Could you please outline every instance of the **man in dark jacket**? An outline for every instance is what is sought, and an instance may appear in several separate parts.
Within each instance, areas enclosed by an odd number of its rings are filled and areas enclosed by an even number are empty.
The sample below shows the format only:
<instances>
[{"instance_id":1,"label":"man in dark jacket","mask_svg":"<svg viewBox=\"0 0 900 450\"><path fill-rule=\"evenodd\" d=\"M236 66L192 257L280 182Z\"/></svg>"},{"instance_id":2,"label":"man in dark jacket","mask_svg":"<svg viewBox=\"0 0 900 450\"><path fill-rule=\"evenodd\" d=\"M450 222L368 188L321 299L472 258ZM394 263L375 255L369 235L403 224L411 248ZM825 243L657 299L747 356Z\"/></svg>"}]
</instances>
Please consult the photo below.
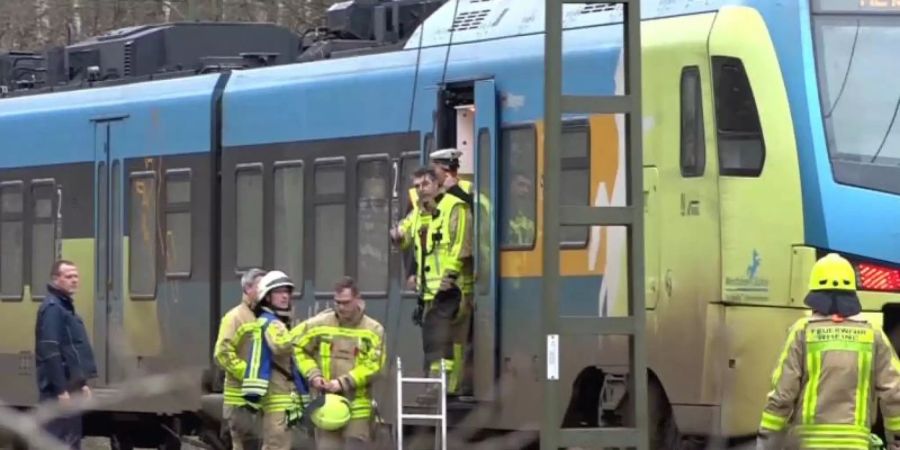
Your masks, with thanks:
<instances>
[{"instance_id":1,"label":"man in dark jacket","mask_svg":"<svg viewBox=\"0 0 900 450\"><path fill-rule=\"evenodd\" d=\"M58 401L64 404L70 401L73 395L92 395L86 381L97 376L96 365L88 336L82 320L76 313L72 297L76 293L79 286L79 274L76 266L70 261L61 260L54 263L51 272L51 282L48 286L48 292L38 311L35 330L37 379L40 401ZM75 449L79 449L82 436L81 416L74 415L55 420L47 424L47 431L58 439Z\"/></svg>"}]
</instances>

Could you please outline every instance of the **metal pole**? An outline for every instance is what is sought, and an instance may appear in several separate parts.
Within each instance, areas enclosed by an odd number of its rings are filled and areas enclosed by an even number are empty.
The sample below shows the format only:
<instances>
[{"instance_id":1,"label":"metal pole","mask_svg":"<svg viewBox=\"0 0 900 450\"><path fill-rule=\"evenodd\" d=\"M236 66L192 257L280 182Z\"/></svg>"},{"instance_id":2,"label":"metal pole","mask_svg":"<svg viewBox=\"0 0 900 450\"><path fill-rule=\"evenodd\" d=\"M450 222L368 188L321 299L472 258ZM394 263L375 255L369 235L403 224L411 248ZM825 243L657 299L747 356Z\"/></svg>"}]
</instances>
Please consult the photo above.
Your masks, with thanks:
<instances>
[{"instance_id":1,"label":"metal pole","mask_svg":"<svg viewBox=\"0 0 900 450\"><path fill-rule=\"evenodd\" d=\"M645 275L645 248L643 201L643 148L641 63L640 0L623 5L624 11L623 23L624 29L625 77L627 81L625 93L631 100L631 111L626 117L626 159L629 184L627 204L632 207L634 212L628 234L629 256L629 289L628 314L634 319L634 330L629 338L630 358L630 379L629 391L633 393L636 429L639 449L649 448L649 431L648 416L646 344Z\"/></svg>"},{"instance_id":2,"label":"metal pole","mask_svg":"<svg viewBox=\"0 0 900 450\"><path fill-rule=\"evenodd\" d=\"M545 21L544 100L543 209L538 229L543 229L542 292L542 328L547 348L542 357L546 372L543 394L543 416L540 441L542 450L581 446L647 448L647 369L646 365L644 280L642 132L641 128L640 11L639 0L545 0ZM571 335L630 335L629 397L635 404L636 425L632 428L577 428L561 429L560 402L558 391L561 354L560 333ZM628 228L628 317L578 316L560 317L558 304L560 296L559 235L563 225L624 226ZM560 207L559 203L561 172L561 117L563 113L601 115L624 114L626 133L627 206L597 207L586 205ZM607 3L623 3L625 13L623 22L626 95L565 95L562 91L562 11L564 3Z\"/></svg>"},{"instance_id":3,"label":"metal pole","mask_svg":"<svg viewBox=\"0 0 900 450\"><path fill-rule=\"evenodd\" d=\"M398 355L396 363L397 371L396 378L396 408L397 412L396 431L397 450L402 450L403 446L403 424L402 381L402 368L401 359Z\"/></svg>"},{"instance_id":4,"label":"metal pole","mask_svg":"<svg viewBox=\"0 0 900 450\"><path fill-rule=\"evenodd\" d=\"M557 301L559 294L559 221L557 216L559 203L561 128L562 26L562 7L559 0L545 0L545 10L544 111L543 200L542 223L538 228L543 227L542 333L547 341L547 348L542 357L546 378L543 393L543 422L540 444L541 450L556 450L558 446L560 420L558 416L558 371L551 367L552 363L559 361L558 350L550 348L551 343L557 343L559 310Z\"/></svg>"},{"instance_id":5,"label":"metal pole","mask_svg":"<svg viewBox=\"0 0 900 450\"><path fill-rule=\"evenodd\" d=\"M441 396L441 450L447 450L447 407L446 403L447 383L446 360L442 359L441 362L441 388L440 392Z\"/></svg>"}]
</instances>

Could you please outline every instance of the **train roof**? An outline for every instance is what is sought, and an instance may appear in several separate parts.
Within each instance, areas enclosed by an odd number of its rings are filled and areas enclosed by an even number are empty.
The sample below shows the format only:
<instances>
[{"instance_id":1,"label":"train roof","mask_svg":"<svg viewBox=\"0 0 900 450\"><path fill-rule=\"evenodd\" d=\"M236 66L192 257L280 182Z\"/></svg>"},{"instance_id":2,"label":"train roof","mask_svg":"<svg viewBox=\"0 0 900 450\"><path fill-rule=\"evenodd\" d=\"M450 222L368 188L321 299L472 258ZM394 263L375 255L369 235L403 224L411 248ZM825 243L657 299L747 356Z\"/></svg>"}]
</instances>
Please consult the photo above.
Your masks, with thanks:
<instances>
[{"instance_id":1,"label":"train roof","mask_svg":"<svg viewBox=\"0 0 900 450\"><path fill-rule=\"evenodd\" d=\"M432 14L411 34L403 47L390 51L371 54L234 71L226 87L226 97L248 92L272 91L275 86L315 83L331 85L362 74L374 82L386 82L385 88L402 84L412 91L414 83L412 66L418 69L418 90L436 81L435 73L446 65L451 66L448 79L452 79L455 66L479 66L478 70L500 72L514 60L532 60L542 55L539 36L543 30L543 0L460 0L446 2ZM219 75L212 73L180 78L147 81L0 99L0 118L29 116L37 119L39 114L73 114L77 111L94 110L89 114L102 115L116 109L117 105L160 104L189 99L191 103L211 98ZM565 49L609 47L611 51L620 45L620 27L611 27L585 32L587 28L622 22L622 9L599 4L564 5L564 27L571 31L564 45ZM739 0L687 0L681 1L645 0L642 12L645 18L664 17L715 10L725 4L746 3ZM446 44L451 41L450 20L457 17L452 34L452 43L459 51L445 52ZM422 51L418 51L420 38Z\"/></svg>"},{"instance_id":2,"label":"train roof","mask_svg":"<svg viewBox=\"0 0 900 450\"><path fill-rule=\"evenodd\" d=\"M457 0L448 2L424 21L406 42L405 49L416 49L420 44L425 47L461 44L490 39L499 39L525 35L543 33L545 0ZM623 23L623 6L603 3L563 4L563 29L571 29ZM714 11L724 5L745 3L740 0L641 0L641 15L643 20Z\"/></svg>"},{"instance_id":3,"label":"train roof","mask_svg":"<svg viewBox=\"0 0 900 450\"><path fill-rule=\"evenodd\" d=\"M313 64L323 59L342 58L448 45L456 45L542 33L544 24L544 0L384 0L372 9L371 0L338 2L329 11L330 34L320 42L314 42L298 57L290 47L304 44L307 33L299 37L284 29L279 30L271 24L247 23L186 23L143 25L124 28L46 53L46 85L18 89L0 86L0 97L54 94L70 90L95 89L111 85L142 84L163 79L200 75L211 72L277 65ZM597 4L570 5L563 5L563 27L569 29L621 23L624 13L621 5ZM645 19L710 11L726 4L742 3L742 0L643 0L642 15ZM378 8L396 7L394 21L415 30L411 32L395 31L393 36L385 36L390 25L378 30L379 17ZM39 54L10 53L5 56L12 61L41 59ZM421 11L424 21L412 14L402 15L420 4L427 6ZM224 45L222 32L232 34L241 33L241 38ZM248 51L248 41L255 40L256 52ZM67 80L61 74L67 71L75 79ZM93 63L99 65L94 73L88 73ZM88 77L105 77L111 75L112 79L92 79ZM4 54L0 54L0 70L3 66ZM5 83L0 73L0 85Z\"/></svg>"}]
</instances>

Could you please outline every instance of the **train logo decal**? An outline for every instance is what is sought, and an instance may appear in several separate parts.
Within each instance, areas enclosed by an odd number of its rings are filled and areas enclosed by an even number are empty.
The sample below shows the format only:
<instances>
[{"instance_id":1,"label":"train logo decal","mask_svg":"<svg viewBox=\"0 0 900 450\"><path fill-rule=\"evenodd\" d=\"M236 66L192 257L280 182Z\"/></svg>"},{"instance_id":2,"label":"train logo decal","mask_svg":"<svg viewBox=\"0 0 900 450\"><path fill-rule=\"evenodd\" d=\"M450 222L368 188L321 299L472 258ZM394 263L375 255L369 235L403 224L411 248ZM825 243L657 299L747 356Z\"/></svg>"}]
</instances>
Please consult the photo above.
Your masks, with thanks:
<instances>
[{"instance_id":1,"label":"train logo decal","mask_svg":"<svg viewBox=\"0 0 900 450\"><path fill-rule=\"evenodd\" d=\"M760 269L762 265L762 257L757 249L753 248L749 262L743 275L739 277L726 277L725 284L725 294L726 300L733 301L765 301L769 300L769 280L760 276Z\"/></svg>"}]
</instances>

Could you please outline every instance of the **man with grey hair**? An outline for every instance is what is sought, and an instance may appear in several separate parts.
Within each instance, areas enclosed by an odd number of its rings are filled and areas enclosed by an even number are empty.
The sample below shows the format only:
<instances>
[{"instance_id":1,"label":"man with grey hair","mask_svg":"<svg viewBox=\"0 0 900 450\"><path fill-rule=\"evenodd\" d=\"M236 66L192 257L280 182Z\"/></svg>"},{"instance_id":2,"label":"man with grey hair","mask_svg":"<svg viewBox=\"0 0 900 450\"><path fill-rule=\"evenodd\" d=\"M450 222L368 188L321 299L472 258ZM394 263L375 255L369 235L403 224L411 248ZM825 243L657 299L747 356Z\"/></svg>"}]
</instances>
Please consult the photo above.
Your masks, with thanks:
<instances>
[{"instance_id":1,"label":"man with grey hair","mask_svg":"<svg viewBox=\"0 0 900 450\"><path fill-rule=\"evenodd\" d=\"M220 324L214 352L214 358L217 363L225 372L223 418L227 422L233 450L242 450L246 448L256 448L259 437L253 436L253 430L247 430L240 426L240 421L237 415L243 400L241 387L246 367L246 361L249 354L249 339L243 339L236 334L242 325L256 321L254 310L258 303L257 286L259 280L267 273L259 268L251 268L243 274L241 280L242 298L239 304L227 312L223 317Z\"/></svg>"}]
</instances>

